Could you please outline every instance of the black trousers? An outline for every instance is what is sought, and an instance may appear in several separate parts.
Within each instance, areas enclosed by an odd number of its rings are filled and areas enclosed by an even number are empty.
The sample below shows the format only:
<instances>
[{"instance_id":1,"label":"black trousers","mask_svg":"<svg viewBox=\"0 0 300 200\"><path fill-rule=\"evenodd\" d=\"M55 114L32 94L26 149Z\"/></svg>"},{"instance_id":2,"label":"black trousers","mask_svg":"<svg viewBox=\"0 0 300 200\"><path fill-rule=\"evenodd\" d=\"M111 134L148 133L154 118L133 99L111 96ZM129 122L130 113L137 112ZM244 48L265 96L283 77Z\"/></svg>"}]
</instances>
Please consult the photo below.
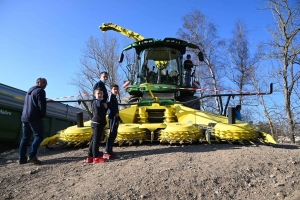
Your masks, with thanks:
<instances>
[{"instance_id":1,"label":"black trousers","mask_svg":"<svg viewBox=\"0 0 300 200\"><path fill-rule=\"evenodd\" d=\"M92 125L93 132L91 140L89 146L88 153L88 157L92 157L96 158L99 157L99 148L100 142L102 135L104 127L104 125L100 124L91 123Z\"/></svg>"},{"instance_id":2,"label":"black trousers","mask_svg":"<svg viewBox=\"0 0 300 200\"><path fill-rule=\"evenodd\" d=\"M115 140L117 136L119 123L119 118L117 117L112 118L114 119L109 119L110 131L110 133L106 143L106 147L105 151L108 153L112 153L113 151L113 145Z\"/></svg>"}]
</instances>

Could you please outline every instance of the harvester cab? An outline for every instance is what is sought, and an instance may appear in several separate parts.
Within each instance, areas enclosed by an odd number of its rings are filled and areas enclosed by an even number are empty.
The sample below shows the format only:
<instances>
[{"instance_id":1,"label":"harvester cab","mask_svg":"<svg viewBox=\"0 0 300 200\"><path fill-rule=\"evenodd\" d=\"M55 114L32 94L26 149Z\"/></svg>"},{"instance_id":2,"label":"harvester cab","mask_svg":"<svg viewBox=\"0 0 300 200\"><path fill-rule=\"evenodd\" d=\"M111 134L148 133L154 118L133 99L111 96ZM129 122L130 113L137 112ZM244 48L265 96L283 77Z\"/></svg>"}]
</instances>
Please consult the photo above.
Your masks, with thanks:
<instances>
[{"instance_id":1,"label":"harvester cab","mask_svg":"<svg viewBox=\"0 0 300 200\"><path fill-rule=\"evenodd\" d=\"M131 85L126 88L127 92L133 97L137 97L140 99L139 104L142 105L150 105L153 99L155 103L159 103L162 105L172 105L176 101L187 101L195 99L194 94L195 92L190 85L185 85L184 81L185 75L183 68L183 56L186 52L187 48L199 49L198 57L199 61L204 61L203 55L198 46L176 38L166 38L162 40L156 40L152 38L148 38L133 43L125 47L122 52L119 62L123 61L124 56L123 52L134 48L138 58L137 68L138 72L136 75L135 80ZM200 106L198 102L192 106L187 106L199 110Z\"/></svg>"}]
</instances>

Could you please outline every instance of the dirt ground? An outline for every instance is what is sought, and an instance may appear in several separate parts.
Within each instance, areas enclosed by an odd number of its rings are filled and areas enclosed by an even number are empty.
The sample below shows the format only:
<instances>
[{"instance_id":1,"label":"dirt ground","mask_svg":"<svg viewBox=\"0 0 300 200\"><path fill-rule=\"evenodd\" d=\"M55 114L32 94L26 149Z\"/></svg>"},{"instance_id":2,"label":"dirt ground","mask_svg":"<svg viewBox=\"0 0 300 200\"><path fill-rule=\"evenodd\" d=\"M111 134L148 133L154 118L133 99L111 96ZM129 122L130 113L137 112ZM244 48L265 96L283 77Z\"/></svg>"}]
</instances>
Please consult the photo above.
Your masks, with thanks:
<instances>
[{"instance_id":1,"label":"dirt ground","mask_svg":"<svg viewBox=\"0 0 300 200\"><path fill-rule=\"evenodd\" d=\"M31 164L17 165L17 150L6 151L0 154L0 199L137 199L236 199L286 199L293 200L300 199L300 149L298 145L279 144L275 146L257 145L247 145L211 144L175 145L146 144L142 145L117 147L113 149L118 155L117 159L104 163L94 165L84 163L87 153L87 147L77 148L54 146L52 151L41 146L38 155L43 164L39 166ZM99 149L103 150L104 146Z\"/></svg>"}]
</instances>

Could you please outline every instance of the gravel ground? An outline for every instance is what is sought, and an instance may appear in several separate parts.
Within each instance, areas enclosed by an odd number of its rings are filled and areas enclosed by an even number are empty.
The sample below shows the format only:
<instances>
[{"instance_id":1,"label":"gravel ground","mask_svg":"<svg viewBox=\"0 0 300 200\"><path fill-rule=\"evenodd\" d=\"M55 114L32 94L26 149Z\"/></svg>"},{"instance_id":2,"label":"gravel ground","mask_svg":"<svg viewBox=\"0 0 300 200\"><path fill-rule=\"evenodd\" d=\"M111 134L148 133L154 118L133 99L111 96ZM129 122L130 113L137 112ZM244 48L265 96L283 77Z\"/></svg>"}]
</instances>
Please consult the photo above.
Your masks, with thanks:
<instances>
[{"instance_id":1,"label":"gravel ground","mask_svg":"<svg viewBox=\"0 0 300 200\"><path fill-rule=\"evenodd\" d=\"M145 145L114 147L114 151L118 154L116 159L100 164L86 164L84 160L87 154L87 147L76 148L55 146L52 150L41 147L38 154L39 158L44 164L39 166L31 164L19 165L17 161L17 149L4 152L0 154L0 199L137 199L252 199L300 199L300 149L298 145L279 144L274 146L258 145L247 145L211 144L175 145L143 144ZM105 148L101 145L100 152Z\"/></svg>"}]
</instances>

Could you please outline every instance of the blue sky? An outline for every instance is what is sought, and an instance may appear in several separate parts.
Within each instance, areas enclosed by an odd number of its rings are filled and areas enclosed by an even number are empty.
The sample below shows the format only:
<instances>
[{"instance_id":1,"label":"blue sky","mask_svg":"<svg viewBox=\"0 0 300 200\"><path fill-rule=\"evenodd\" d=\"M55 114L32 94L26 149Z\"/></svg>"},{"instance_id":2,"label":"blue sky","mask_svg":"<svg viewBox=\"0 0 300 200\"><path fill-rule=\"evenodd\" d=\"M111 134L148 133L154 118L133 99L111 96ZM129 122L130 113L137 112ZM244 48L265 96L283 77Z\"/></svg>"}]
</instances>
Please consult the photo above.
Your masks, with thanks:
<instances>
[{"instance_id":1,"label":"blue sky","mask_svg":"<svg viewBox=\"0 0 300 200\"><path fill-rule=\"evenodd\" d=\"M182 25L182 17L194 9L198 9L210 18L218 27L220 37L225 38L231 37L231 32L237 19L243 19L250 31L249 40L254 44L269 37L266 31L266 26L273 23L272 14L268 11L262 12L257 9L263 6L256 0L191 0L187 1L169 0L136 1L130 0L113 1L95 0L64 0L60 1L50 0L30 0L26 1L10 0L0 0L0 83L8 85L26 91L35 84L35 80L39 77L44 77L49 81L46 90L48 99L78 94L76 87L69 84L74 73L80 66L79 60L82 55L82 50L90 36L99 37L103 34L99 28L102 23L112 22L126 28L139 33L143 36L158 39L169 37L176 37L176 33ZM122 40L123 36L110 30L109 34L114 34Z\"/></svg>"}]
</instances>

